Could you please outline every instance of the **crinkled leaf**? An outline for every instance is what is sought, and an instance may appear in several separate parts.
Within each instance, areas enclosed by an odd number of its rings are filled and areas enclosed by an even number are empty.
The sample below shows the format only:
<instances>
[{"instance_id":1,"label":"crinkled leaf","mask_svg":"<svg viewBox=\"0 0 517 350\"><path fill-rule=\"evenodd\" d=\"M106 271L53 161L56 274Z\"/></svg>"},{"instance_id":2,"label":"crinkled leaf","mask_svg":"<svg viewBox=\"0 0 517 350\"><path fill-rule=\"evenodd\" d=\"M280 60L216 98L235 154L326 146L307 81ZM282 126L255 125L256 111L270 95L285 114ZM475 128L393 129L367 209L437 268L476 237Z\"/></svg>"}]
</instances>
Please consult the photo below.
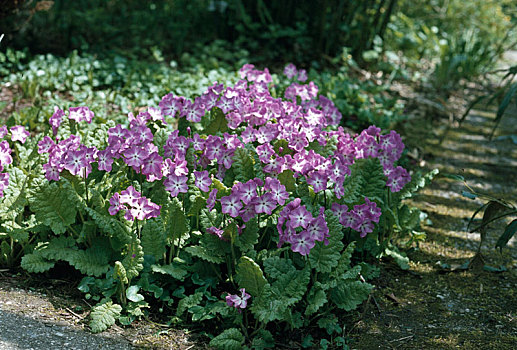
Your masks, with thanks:
<instances>
[{"instance_id":1,"label":"crinkled leaf","mask_svg":"<svg viewBox=\"0 0 517 350\"><path fill-rule=\"evenodd\" d=\"M185 248L185 252L186 251L193 256L197 257L212 263L216 263L216 264L224 262L224 258L222 256L218 255L214 255L215 252L209 250L205 247L203 246L197 245L195 246L189 246Z\"/></svg>"},{"instance_id":2,"label":"crinkled leaf","mask_svg":"<svg viewBox=\"0 0 517 350\"><path fill-rule=\"evenodd\" d=\"M225 330L220 334L214 338L210 341L210 346L211 346L217 349L228 350L239 350L243 349L243 344L245 339L241 332L236 328L231 328Z\"/></svg>"},{"instance_id":3,"label":"crinkled leaf","mask_svg":"<svg viewBox=\"0 0 517 350\"><path fill-rule=\"evenodd\" d=\"M163 256L166 250L166 235L160 220L151 219L146 222L142 230L141 235L141 240L143 249L145 255L152 255L156 260L160 260Z\"/></svg>"},{"instance_id":4,"label":"crinkled leaf","mask_svg":"<svg viewBox=\"0 0 517 350\"><path fill-rule=\"evenodd\" d=\"M196 293L185 297L179 301L178 306L176 313L177 316L181 316L186 310L194 306L199 305L203 298L203 294L202 292L198 292Z\"/></svg>"},{"instance_id":5,"label":"crinkled leaf","mask_svg":"<svg viewBox=\"0 0 517 350\"><path fill-rule=\"evenodd\" d=\"M171 244L173 244L178 240L182 238L189 230L187 219L183 211L182 205L180 201L176 198L171 198L173 199L162 208L162 215L161 215L163 222L165 231L168 239Z\"/></svg>"},{"instance_id":6,"label":"crinkled leaf","mask_svg":"<svg viewBox=\"0 0 517 350\"><path fill-rule=\"evenodd\" d=\"M254 162L253 158L249 155L247 150L243 148L237 148L234 152L232 168L235 175L235 179L239 181L244 183L251 179L255 178L254 167Z\"/></svg>"},{"instance_id":7,"label":"crinkled leaf","mask_svg":"<svg viewBox=\"0 0 517 350\"><path fill-rule=\"evenodd\" d=\"M183 281L188 272L188 271L181 267L177 264L173 262L172 264L168 265L154 265L156 264L151 265L151 268L153 272L169 275L178 280Z\"/></svg>"},{"instance_id":8,"label":"crinkled leaf","mask_svg":"<svg viewBox=\"0 0 517 350\"><path fill-rule=\"evenodd\" d=\"M333 303L338 307L346 311L350 311L354 309L364 301L368 296L373 286L369 284L358 281L347 281L339 284L331 291L330 297Z\"/></svg>"},{"instance_id":9,"label":"crinkled leaf","mask_svg":"<svg viewBox=\"0 0 517 350\"><path fill-rule=\"evenodd\" d=\"M119 317L122 310L121 306L117 304L113 304L112 301L107 301L109 302L103 304L97 305L92 309L90 316L91 319L90 324L91 329L93 333L98 333L103 331L107 329L113 325Z\"/></svg>"},{"instance_id":10,"label":"crinkled leaf","mask_svg":"<svg viewBox=\"0 0 517 350\"><path fill-rule=\"evenodd\" d=\"M327 299L325 291L321 289L314 287L313 287L310 292L307 300L308 304L307 307L305 311L305 315L309 316L317 312L322 306L326 304L328 300Z\"/></svg>"},{"instance_id":11,"label":"crinkled leaf","mask_svg":"<svg viewBox=\"0 0 517 350\"><path fill-rule=\"evenodd\" d=\"M50 261L44 258L36 252L34 253L27 254L22 257L21 264L22 268L29 272L38 273L44 272L49 270L54 267L55 263L54 261Z\"/></svg>"},{"instance_id":12,"label":"crinkled leaf","mask_svg":"<svg viewBox=\"0 0 517 350\"><path fill-rule=\"evenodd\" d=\"M327 210L325 214L330 236L328 245L325 245L324 242L317 241L315 245L311 250L309 254L309 259L312 267L316 269L319 272L327 273L337 266L341 255L340 253L344 246L342 240L344 236L342 232L342 227L337 217L333 215L332 211Z\"/></svg>"},{"instance_id":13,"label":"crinkled leaf","mask_svg":"<svg viewBox=\"0 0 517 350\"><path fill-rule=\"evenodd\" d=\"M235 243L236 246L240 248L243 253L253 250L254 245L258 243L259 233L258 224L257 219L252 219L246 223L246 226L243 231L241 235L237 236Z\"/></svg>"},{"instance_id":14,"label":"crinkled leaf","mask_svg":"<svg viewBox=\"0 0 517 350\"><path fill-rule=\"evenodd\" d=\"M259 265L250 258L246 256L242 256L239 260L236 269L236 273L235 278L238 284L241 288L245 288L246 292L256 297L260 295L264 286L267 282Z\"/></svg>"},{"instance_id":15,"label":"crinkled leaf","mask_svg":"<svg viewBox=\"0 0 517 350\"><path fill-rule=\"evenodd\" d=\"M22 212L24 208L27 204L26 191L28 179L21 169L14 167L8 171L9 175L9 185L4 191L4 197L0 199L0 218L6 219L12 219Z\"/></svg>"},{"instance_id":16,"label":"crinkled leaf","mask_svg":"<svg viewBox=\"0 0 517 350\"><path fill-rule=\"evenodd\" d=\"M142 247L138 238L134 237L132 242L126 246L126 250L127 248L126 255L122 262L126 270L126 274L128 279L130 280L138 276L140 272L143 268L144 256L144 252Z\"/></svg>"}]
</instances>

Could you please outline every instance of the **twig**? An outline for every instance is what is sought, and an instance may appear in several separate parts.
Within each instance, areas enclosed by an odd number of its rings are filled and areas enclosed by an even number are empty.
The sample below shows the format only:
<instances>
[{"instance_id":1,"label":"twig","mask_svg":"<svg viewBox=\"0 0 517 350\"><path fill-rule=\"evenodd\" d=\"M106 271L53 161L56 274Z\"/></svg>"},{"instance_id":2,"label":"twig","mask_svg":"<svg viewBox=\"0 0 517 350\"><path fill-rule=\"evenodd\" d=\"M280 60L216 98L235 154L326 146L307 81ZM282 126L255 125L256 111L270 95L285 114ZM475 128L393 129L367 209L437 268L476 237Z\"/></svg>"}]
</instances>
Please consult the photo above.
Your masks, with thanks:
<instances>
[{"instance_id":1,"label":"twig","mask_svg":"<svg viewBox=\"0 0 517 350\"><path fill-rule=\"evenodd\" d=\"M389 341L390 343L392 342L396 342L407 339L414 337L414 335L411 335L404 337L394 340Z\"/></svg>"},{"instance_id":2,"label":"twig","mask_svg":"<svg viewBox=\"0 0 517 350\"><path fill-rule=\"evenodd\" d=\"M82 316L77 314L67 307L65 307L66 310L72 314L80 319L84 319L85 316Z\"/></svg>"}]
</instances>

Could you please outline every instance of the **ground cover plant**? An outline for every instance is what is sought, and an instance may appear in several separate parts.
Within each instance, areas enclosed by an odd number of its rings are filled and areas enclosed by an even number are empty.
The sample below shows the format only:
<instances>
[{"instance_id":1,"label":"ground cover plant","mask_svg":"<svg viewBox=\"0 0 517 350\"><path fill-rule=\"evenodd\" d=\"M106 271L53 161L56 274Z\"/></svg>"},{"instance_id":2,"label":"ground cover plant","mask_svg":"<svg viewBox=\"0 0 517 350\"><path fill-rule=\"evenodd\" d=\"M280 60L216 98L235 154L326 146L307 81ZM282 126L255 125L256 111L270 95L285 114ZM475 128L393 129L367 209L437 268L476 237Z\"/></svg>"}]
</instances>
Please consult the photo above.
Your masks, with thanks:
<instances>
[{"instance_id":1,"label":"ground cover plant","mask_svg":"<svg viewBox=\"0 0 517 350\"><path fill-rule=\"evenodd\" d=\"M13 116L1 130L2 169L1 264L13 265L21 258L22 268L37 274L68 263L85 276L78 288L98 303L91 312L92 331L102 331L117 321L125 325L155 309L169 316L171 323L209 324L212 345L221 348L274 347L279 332L316 326L325 331L313 334L321 346L346 344L337 310L352 311L368 297L372 286L366 281L377 274L377 269L366 262L389 254L407 269L407 261L390 242L396 233L408 236L410 243L423 237L418 231L420 212L401 203L434 175L409 177L408 171L396 164L405 147L396 131L383 132L374 125L352 136L338 126L342 116L331 100L318 94L318 86L306 80L306 72L288 64L284 78L275 82L269 72L246 65L239 71L240 79L228 86L216 82L192 100L171 93L163 96L158 106L150 107L123 120L95 113L86 106L59 108L43 115L45 122L34 135ZM310 334L299 341L308 346L314 342Z\"/></svg>"}]
</instances>

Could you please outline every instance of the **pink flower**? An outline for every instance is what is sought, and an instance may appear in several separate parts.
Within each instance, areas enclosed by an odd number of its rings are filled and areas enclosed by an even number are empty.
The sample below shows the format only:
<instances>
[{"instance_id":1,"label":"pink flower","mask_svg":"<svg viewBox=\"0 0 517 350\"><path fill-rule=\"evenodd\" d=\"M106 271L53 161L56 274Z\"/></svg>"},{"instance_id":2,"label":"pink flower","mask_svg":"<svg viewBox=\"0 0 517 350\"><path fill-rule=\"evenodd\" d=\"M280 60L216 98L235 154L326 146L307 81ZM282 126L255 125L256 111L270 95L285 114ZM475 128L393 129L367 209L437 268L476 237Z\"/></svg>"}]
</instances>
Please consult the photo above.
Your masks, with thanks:
<instances>
[{"instance_id":1,"label":"pink flower","mask_svg":"<svg viewBox=\"0 0 517 350\"><path fill-rule=\"evenodd\" d=\"M327 182L328 176L323 173L319 172L312 172L310 176L307 179L307 183L313 187L315 193L326 190L327 186Z\"/></svg>"},{"instance_id":2,"label":"pink flower","mask_svg":"<svg viewBox=\"0 0 517 350\"><path fill-rule=\"evenodd\" d=\"M242 203L237 195L233 194L231 195L222 197L220 200L222 208L222 212L230 215L230 216L235 218L235 217L239 216L239 212L242 207Z\"/></svg>"},{"instance_id":3,"label":"pink flower","mask_svg":"<svg viewBox=\"0 0 517 350\"><path fill-rule=\"evenodd\" d=\"M254 205L256 214L257 213L264 213L268 215L271 215L272 211L277 207L276 202L273 198L273 195L270 193L266 193L259 197L255 197L250 204Z\"/></svg>"},{"instance_id":4,"label":"pink flower","mask_svg":"<svg viewBox=\"0 0 517 350\"><path fill-rule=\"evenodd\" d=\"M241 290L240 288L241 295L227 295L226 298L227 305L239 309L243 309L247 307L247 301L252 297L247 293L246 293L244 288L242 288Z\"/></svg>"},{"instance_id":5,"label":"pink flower","mask_svg":"<svg viewBox=\"0 0 517 350\"><path fill-rule=\"evenodd\" d=\"M20 141L23 145L30 134L24 127L20 125L17 125L10 128L11 135L11 139L14 143L14 141Z\"/></svg>"},{"instance_id":6,"label":"pink flower","mask_svg":"<svg viewBox=\"0 0 517 350\"><path fill-rule=\"evenodd\" d=\"M195 183L195 184L200 190L204 192L208 192L210 190L210 186L212 182L211 177L210 179L209 174L206 170L204 171L194 171Z\"/></svg>"},{"instance_id":7,"label":"pink flower","mask_svg":"<svg viewBox=\"0 0 517 350\"><path fill-rule=\"evenodd\" d=\"M12 151L9 145L8 141L3 140L5 141L0 142L0 171L2 171L4 166L7 165L11 164L13 160L11 154Z\"/></svg>"},{"instance_id":8,"label":"pink flower","mask_svg":"<svg viewBox=\"0 0 517 350\"><path fill-rule=\"evenodd\" d=\"M164 181L164 185L166 190L170 193L171 197L177 197L179 193L186 193L188 190L187 180L188 180L187 176L178 176L170 173Z\"/></svg>"},{"instance_id":9,"label":"pink flower","mask_svg":"<svg viewBox=\"0 0 517 350\"><path fill-rule=\"evenodd\" d=\"M126 190L121 191L120 196L120 203L125 204L132 206L136 204L138 199L141 198L141 193L136 190L133 186L129 186Z\"/></svg>"},{"instance_id":10,"label":"pink flower","mask_svg":"<svg viewBox=\"0 0 517 350\"><path fill-rule=\"evenodd\" d=\"M313 218L311 213L306 209L305 205L302 205L293 210L289 213L290 225L293 228L301 227L303 228L307 228L308 224L312 221Z\"/></svg>"},{"instance_id":11,"label":"pink flower","mask_svg":"<svg viewBox=\"0 0 517 350\"><path fill-rule=\"evenodd\" d=\"M293 252L297 252L304 256L308 255L310 251L315 245L315 240L313 239L308 231L304 230L298 234L294 234L289 237L289 243L291 243L291 249Z\"/></svg>"},{"instance_id":12,"label":"pink flower","mask_svg":"<svg viewBox=\"0 0 517 350\"><path fill-rule=\"evenodd\" d=\"M4 138L7 134L8 132L7 126L6 125L2 125L1 127L0 125L0 138Z\"/></svg>"},{"instance_id":13,"label":"pink flower","mask_svg":"<svg viewBox=\"0 0 517 350\"><path fill-rule=\"evenodd\" d=\"M297 75L297 73L298 73L295 65L291 63L289 63L284 69L283 73L285 74L288 79L291 79Z\"/></svg>"},{"instance_id":14,"label":"pink flower","mask_svg":"<svg viewBox=\"0 0 517 350\"><path fill-rule=\"evenodd\" d=\"M90 164L87 161L86 154L86 150L77 150L76 151L72 150L68 151L66 155L63 163L64 169L68 170L72 175L79 175L83 176L85 175L82 170Z\"/></svg>"},{"instance_id":15,"label":"pink flower","mask_svg":"<svg viewBox=\"0 0 517 350\"><path fill-rule=\"evenodd\" d=\"M218 191L216 188L213 188L210 192L207 201L207 207L210 212L213 208L214 208L216 200L216 196Z\"/></svg>"},{"instance_id":16,"label":"pink flower","mask_svg":"<svg viewBox=\"0 0 517 350\"><path fill-rule=\"evenodd\" d=\"M68 118L76 121L77 122L85 121L90 124L93 119L94 115L94 114L88 107L82 106L80 107L73 107L69 108L69 116Z\"/></svg>"},{"instance_id":17,"label":"pink flower","mask_svg":"<svg viewBox=\"0 0 517 350\"><path fill-rule=\"evenodd\" d=\"M110 214L111 215L115 215L118 211L123 210L124 210L127 208L121 203L120 198L120 194L117 192L110 198L109 202L111 206L110 206L108 210Z\"/></svg>"}]
</instances>

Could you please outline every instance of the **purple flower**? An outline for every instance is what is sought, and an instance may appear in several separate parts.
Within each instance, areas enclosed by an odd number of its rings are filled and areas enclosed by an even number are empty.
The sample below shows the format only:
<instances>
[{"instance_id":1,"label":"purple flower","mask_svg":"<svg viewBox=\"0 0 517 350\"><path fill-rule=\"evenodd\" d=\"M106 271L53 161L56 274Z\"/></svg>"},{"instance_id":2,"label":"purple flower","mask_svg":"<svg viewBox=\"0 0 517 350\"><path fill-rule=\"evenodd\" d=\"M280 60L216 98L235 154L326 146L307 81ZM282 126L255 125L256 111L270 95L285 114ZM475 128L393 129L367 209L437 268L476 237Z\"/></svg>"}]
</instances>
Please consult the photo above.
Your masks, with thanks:
<instances>
[{"instance_id":1,"label":"purple flower","mask_svg":"<svg viewBox=\"0 0 517 350\"><path fill-rule=\"evenodd\" d=\"M7 126L6 125L2 125L1 127L0 125L0 138L4 138L7 134L8 132Z\"/></svg>"},{"instance_id":2,"label":"purple flower","mask_svg":"<svg viewBox=\"0 0 517 350\"><path fill-rule=\"evenodd\" d=\"M86 150L77 150L76 151L72 150L68 151L65 158L63 163L64 169L68 170L72 175L78 175L85 176L83 169L89 165L87 161L86 154Z\"/></svg>"},{"instance_id":3,"label":"purple flower","mask_svg":"<svg viewBox=\"0 0 517 350\"><path fill-rule=\"evenodd\" d=\"M146 175L148 181L162 178L162 168L163 158L156 152L151 153L144 161L142 168L142 174Z\"/></svg>"},{"instance_id":4,"label":"purple flower","mask_svg":"<svg viewBox=\"0 0 517 350\"><path fill-rule=\"evenodd\" d=\"M209 174L206 170L204 171L194 171L195 183L195 184L200 190L204 192L208 192L210 190L210 186L212 182L211 177L210 179Z\"/></svg>"},{"instance_id":5,"label":"purple flower","mask_svg":"<svg viewBox=\"0 0 517 350\"><path fill-rule=\"evenodd\" d=\"M11 154L12 151L9 145L8 141L3 140L5 141L0 142L0 171L2 171L4 166L7 165L11 164L13 160Z\"/></svg>"},{"instance_id":6,"label":"purple flower","mask_svg":"<svg viewBox=\"0 0 517 350\"><path fill-rule=\"evenodd\" d=\"M245 205L248 205L253 199L257 197L257 184L252 180L250 180L243 184L241 183L234 185L233 192Z\"/></svg>"},{"instance_id":7,"label":"purple flower","mask_svg":"<svg viewBox=\"0 0 517 350\"><path fill-rule=\"evenodd\" d=\"M320 173L322 172L312 172L307 179L307 183L313 187L315 193L326 190L327 188L327 182L328 176L325 174Z\"/></svg>"},{"instance_id":8,"label":"purple flower","mask_svg":"<svg viewBox=\"0 0 517 350\"><path fill-rule=\"evenodd\" d=\"M20 141L23 145L30 134L24 127L20 125L17 125L10 128L11 135L11 139L14 143L14 141Z\"/></svg>"},{"instance_id":9,"label":"purple flower","mask_svg":"<svg viewBox=\"0 0 517 350\"><path fill-rule=\"evenodd\" d=\"M77 122L85 121L90 124L94 116L94 114L88 107L82 106L80 107L73 107L69 108L69 116L68 118L76 121Z\"/></svg>"},{"instance_id":10,"label":"purple flower","mask_svg":"<svg viewBox=\"0 0 517 350\"><path fill-rule=\"evenodd\" d=\"M220 199L221 204L222 208L222 212L230 215L230 216L235 218L235 217L239 216L239 212L242 207L242 203L238 196L234 194L229 195L231 196L225 196Z\"/></svg>"},{"instance_id":11,"label":"purple flower","mask_svg":"<svg viewBox=\"0 0 517 350\"><path fill-rule=\"evenodd\" d=\"M250 204L254 206L256 214L257 213L264 213L268 215L271 215L272 211L276 208L277 205L271 193L266 193L260 197L256 197L252 200Z\"/></svg>"},{"instance_id":12,"label":"purple flower","mask_svg":"<svg viewBox=\"0 0 517 350\"><path fill-rule=\"evenodd\" d=\"M217 228L213 226L212 227L208 227L206 230L206 232L217 236L219 239L223 239L224 230Z\"/></svg>"},{"instance_id":13,"label":"purple flower","mask_svg":"<svg viewBox=\"0 0 517 350\"><path fill-rule=\"evenodd\" d=\"M303 228L307 228L308 224L313 220L312 214L306 209L305 205L302 205L293 210L289 213L290 225L293 228L301 227Z\"/></svg>"},{"instance_id":14,"label":"purple flower","mask_svg":"<svg viewBox=\"0 0 517 350\"><path fill-rule=\"evenodd\" d=\"M291 243L291 249L293 252L297 252L304 256L308 255L310 251L315 245L315 240L306 229L298 234L294 234L289 237L289 243Z\"/></svg>"},{"instance_id":15,"label":"purple flower","mask_svg":"<svg viewBox=\"0 0 517 350\"><path fill-rule=\"evenodd\" d=\"M60 125L62 121L62 119L65 115L64 111L55 106L53 115L49 118L49 123L51 126L53 131L53 135L55 136Z\"/></svg>"},{"instance_id":16,"label":"purple flower","mask_svg":"<svg viewBox=\"0 0 517 350\"><path fill-rule=\"evenodd\" d=\"M295 65L291 63L289 63L284 69L283 73L285 74L288 79L290 79L294 78L297 74L298 72Z\"/></svg>"},{"instance_id":17,"label":"purple flower","mask_svg":"<svg viewBox=\"0 0 517 350\"><path fill-rule=\"evenodd\" d=\"M133 186L129 186L126 190L121 191L120 196L120 203L125 204L132 206L136 204L138 199L141 198L141 193L136 190Z\"/></svg>"},{"instance_id":18,"label":"purple flower","mask_svg":"<svg viewBox=\"0 0 517 350\"><path fill-rule=\"evenodd\" d=\"M207 207L210 212L213 208L214 208L216 200L216 196L218 191L216 188L213 188L210 192L207 201Z\"/></svg>"},{"instance_id":19,"label":"purple flower","mask_svg":"<svg viewBox=\"0 0 517 350\"><path fill-rule=\"evenodd\" d=\"M142 165L144 161L147 156L147 152L145 151L143 147L137 146L133 146L127 150L123 152L124 158L125 156L125 161L127 165L132 167L136 170L139 170L140 166Z\"/></svg>"},{"instance_id":20,"label":"purple flower","mask_svg":"<svg viewBox=\"0 0 517 350\"><path fill-rule=\"evenodd\" d=\"M226 298L227 305L239 309L243 309L247 307L247 300L249 300L251 296L247 293L246 293L244 288L242 288L241 290L240 288L241 295L227 295Z\"/></svg>"},{"instance_id":21,"label":"purple flower","mask_svg":"<svg viewBox=\"0 0 517 350\"><path fill-rule=\"evenodd\" d=\"M111 151L108 149L104 150L102 150L97 153L97 157L98 167L99 170L103 170L109 172L112 170L112 164L114 160Z\"/></svg>"},{"instance_id":22,"label":"purple flower","mask_svg":"<svg viewBox=\"0 0 517 350\"><path fill-rule=\"evenodd\" d=\"M38 142L38 153L41 154L48 153L55 145L54 141L48 136L45 136L42 140Z\"/></svg>"},{"instance_id":23,"label":"purple flower","mask_svg":"<svg viewBox=\"0 0 517 350\"><path fill-rule=\"evenodd\" d=\"M281 182L277 179L272 178L270 177L266 177L265 186L265 190L270 192L272 196L272 200L273 198L278 204L282 206L289 197L289 195L287 191L285 186L281 184Z\"/></svg>"},{"instance_id":24,"label":"purple flower","mask_svg":"<svg viewBox=\"0 0 517 350\"><path fill-rule=\"evenodd\" d=\"M121 202L120 199L120 195L117 191L109 200L110 206L108 210L110 214L111 215L115 215L118 211L123 210L127 209L126 208Z\"/></svg>"},{"instance_id":25,"label":"purple flower","mask_svg":"<svg viewBox=\"0 0 517 350\"><path fill-rule=\"evenodd\" d=\"M52 165L49 163L47 163L43 165L43 169L45 172L45 176L48 181L54 180L55 181L59 181L62 168L56 165Z\"/></svg>"},{"instance_id":26,"label":"purple flower","mask_svg":"<svg viewBox=\"0 0 517 350\"><path fill-rule=\"evenodd\" d=\"M164 185L166 190L170 193L171 197L177 197L179 193L186 193L188 190L187 180L188 180L187 176L178 176L170 173L164 181Z\"/></svg>"},{"instance_id":27,"label":"purple flower","mask_svg":"<svg viewBox=\"0 0 517 350\"><path fill-rule=\"evenodd\" d=\"M9 174L7 173L0 173L0 197L3 197L4 195L4 190L8 187L9 183Z\"/></svg>"}]
</instances>

